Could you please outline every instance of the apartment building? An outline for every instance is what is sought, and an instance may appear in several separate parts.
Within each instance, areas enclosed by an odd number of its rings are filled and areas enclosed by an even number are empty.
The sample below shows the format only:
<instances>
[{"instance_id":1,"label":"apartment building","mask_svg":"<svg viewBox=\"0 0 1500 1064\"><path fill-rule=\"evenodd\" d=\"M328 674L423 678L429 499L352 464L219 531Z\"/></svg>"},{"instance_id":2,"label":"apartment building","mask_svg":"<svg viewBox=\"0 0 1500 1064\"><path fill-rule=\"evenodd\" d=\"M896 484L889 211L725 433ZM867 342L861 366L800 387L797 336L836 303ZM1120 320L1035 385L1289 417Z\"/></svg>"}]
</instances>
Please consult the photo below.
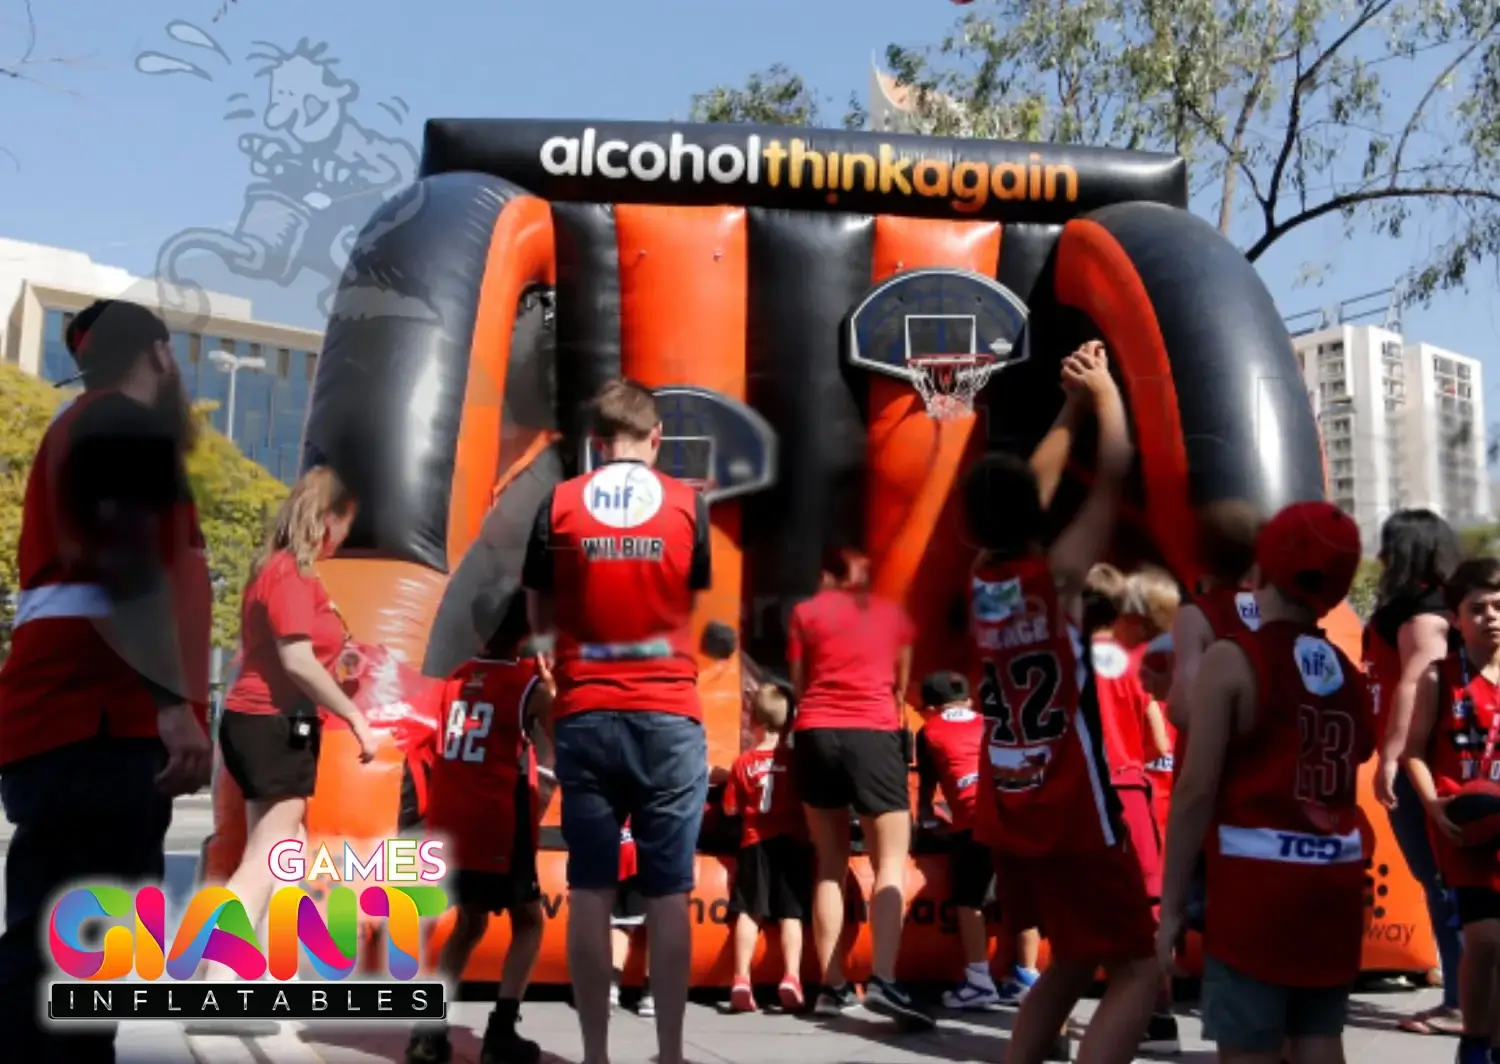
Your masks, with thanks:
<instances>
[{"instance_id":1,"label":"apartment building","mask_svg":"<svg viewBox=\"0 0 1500 1064\"><path fill-rule=\"evenodd\" d=\"M1488 486L1482 368L1478 360L1404 338L1391 330L1367 325L1343 324L1298 335L1292 339L1324 445L1330 499L1357 519L1368 551L1375 548L1381 523L1395 510L1411 507L1429 507L1459 527L1493 520Z\"/></svg>"}]
</instances>

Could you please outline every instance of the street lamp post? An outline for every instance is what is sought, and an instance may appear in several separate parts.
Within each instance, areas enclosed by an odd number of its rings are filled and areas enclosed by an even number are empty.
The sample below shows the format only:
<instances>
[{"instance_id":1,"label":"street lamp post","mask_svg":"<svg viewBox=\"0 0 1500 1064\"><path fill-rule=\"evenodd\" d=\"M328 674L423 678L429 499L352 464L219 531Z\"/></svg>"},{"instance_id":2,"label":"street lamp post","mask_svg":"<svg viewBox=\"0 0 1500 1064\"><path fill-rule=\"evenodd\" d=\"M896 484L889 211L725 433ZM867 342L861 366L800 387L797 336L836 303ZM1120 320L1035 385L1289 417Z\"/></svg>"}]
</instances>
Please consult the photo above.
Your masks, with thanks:
<instances>
[{"instance_id":1,"label":"street lamp post","mask_svg":"<svg viewBox=\"0 0 1500 1064\"><path fill-rule=\"evenodd\" d=\"M226 437L233 443L234 433L237 373L242 370L261 371L266 367L266 360L259 356L239 356L227 351L210 351L209 360L229 375L226 423Z\"/></svg>"}]
</instances>

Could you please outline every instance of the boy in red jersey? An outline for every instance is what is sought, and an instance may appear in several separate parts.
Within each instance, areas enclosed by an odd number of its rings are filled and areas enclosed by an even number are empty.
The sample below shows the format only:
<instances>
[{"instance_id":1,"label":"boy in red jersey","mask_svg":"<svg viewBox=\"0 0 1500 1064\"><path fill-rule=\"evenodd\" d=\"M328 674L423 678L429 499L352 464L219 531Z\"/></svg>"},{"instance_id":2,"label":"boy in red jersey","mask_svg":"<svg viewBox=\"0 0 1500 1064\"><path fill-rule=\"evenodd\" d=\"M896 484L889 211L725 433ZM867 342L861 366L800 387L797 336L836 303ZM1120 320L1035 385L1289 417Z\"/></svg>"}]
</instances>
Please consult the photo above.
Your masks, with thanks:
<instances>
[{"instance_id":1,"label":"boy in red jersey","mask_svg":"<svg viewBox=\"0 0 1500 1064\"><path fill-rule=\"evenodd\" d=\"M430 772L427 823L429 833L446 838L458 916L437 963L439 974L457 985L493 914L509 912L512 938L503 965L497 1003L490 1016L481 1047L480 1064L537 1064L541 1047L516 1033L519 1008L540 950L544 919L536 863L539 817L536 764L530 739L532 727L545 719L555 689L543 658L525 640L525 616L520 597L479 656L461 666L435 691L446 727L436 736L440 747ZM446 1024L415 1028L406 1052L406 1064L445 1064L453 1058Z\"/></svg>"},{"instance_id":2,"label":"boy in red jersey","mask_svg":"<svg viewBox=\"0 0 1500 1064\"><path fill-rule=\"evenodd\" d=\"M1364 859L1373 839L1355 794L1358 767L1374 754L1373 718L1363 676L1317 625L1346 596L1362 556L1359 532L1351 517L1326 502L1302 502L1283 508L1261 531L1256 547L1258 628L1236 632L1212 645L1203 657L1193 689L1193 720L1187 757L1174 789L1157 954L1169 965L1182 933L1189 882L1200 851L1206 858L1203 1001L1204 1032L1227 1064L1279 1064L1285 1046L1296 1064L1341 1064L1349 991L1360 969L1364 922Z\"/></svg>"},{"instance_id":3,"label":"boy in red jersey","mask_svg":"<svg viewBox=\"0 0 1500 1064\"><path fill-rule=\"evenodd\" d=\"M1448 606L1454 611L1461 642L1445 659L1429 667L1419 684L1404 762L1413 787L1428 812L1431 838L1444 886L1449 890L1462 930L1463 954L1460 966L1459 994L1463 1025L1457 1064L1489 1064L1500 1059L1493 1037L1500 1025L1494 998L1500 986L1500 857L1495 846L1464 846L1461 830L1447 815L1447 806L1459 795L1478 788L1492 792L1500 767L1496 746L1500 731L1500 560L1480 558L1462 562L1446 585Z\"/></svg>"},{"instance_id":4,"label":"boy in red jersey","mask_svg":"<svg viewBox=\"0 0 1500 1064\"><path fill-rule=\"evenodd\" d=\"M811 908L812 858L804 813L789 771L789 751L782 740L789 714L789 699L779 687L765 683L754 694L750 709L760 737L756 746L735 759L724 795L724 813L742 820L742 834L729 908L734 921L733 957L734 975L730 1001L733 1012L755 1011L750 969L760 928L768 920L779 926L784 972L777 991L783 1008L790 1013L802 1010L804 998L800 977L804 922Z\"/></svg>"},{"instance_id":5,"label":"boy in red jersey","mask_svg":"<svg viewBox=\"0 0 1500 1064\"><path fill-rule=\"evenodd\" d=\"M1063 361L1062 382L1068 399L1058 423L1065 425L1091 406L1099 429L1094 483L1073 520L1047 548L1039 454L1028 464L1008 455L988 455L977 463L962 485L967 524L981 551L971 578L970 622L981 712L987 717L976 834L995 849L1001 904L1022 927L1035 922L1051 944L1053 962L1020 1004L1006 1059L1007 1064L1040 1064L1101 965L1109 972L1109 986L1079 1048L1082 1064L1127 1064L1133 1058L1159 989L1161 971L1155 959L1153 905L1120 815L1120 803L1109 778L1093 676L1081 634L1084 581L1111 544L1120 493L1132 459L1124 407L1100 343L1089 343Z\"/></svg>"},{"instance_id":6,"label":"boy in red jersey","mask_svg":"<svg viewBox=\"0 0 1500 1064\"><path fill-rule=\"evenodd\" d=\"M922 824L938 823L934 799L940 791L949 813L949 885L965 962L964 978L943 996L943 1007L958 1010L984 1010L1018 1002L1039 976L1037 969L1040 938L1035 928L1017 931L1013 974L997 988L991 973L984 907L993 899L995 884L993 860L989 847L973 838L975 807L979 789L979 760L984 743L984 720L973 708L968 681L957 672L937 672L924 679L921 689L921 712L925 722L916 737L918 781L918 821Z\"/></svg>"}]
</instances>

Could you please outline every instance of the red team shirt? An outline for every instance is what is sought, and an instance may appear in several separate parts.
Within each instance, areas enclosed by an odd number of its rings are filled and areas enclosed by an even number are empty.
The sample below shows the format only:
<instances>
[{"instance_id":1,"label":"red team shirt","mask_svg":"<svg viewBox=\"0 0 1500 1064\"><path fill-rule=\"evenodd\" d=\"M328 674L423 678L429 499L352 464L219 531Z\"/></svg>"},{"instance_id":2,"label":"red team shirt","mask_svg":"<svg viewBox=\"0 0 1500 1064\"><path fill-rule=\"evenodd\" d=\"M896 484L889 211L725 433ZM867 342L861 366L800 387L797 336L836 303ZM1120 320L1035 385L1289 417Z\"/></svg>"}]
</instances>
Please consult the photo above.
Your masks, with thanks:
<instances>
[{"instance_id":1,"label":"red team shirt","mask_svg":"<svg viewBox=\"0 0 1500 1064\"><path fill-rule=\"evenodd\" d=\"M790 751L783 745L769 750L755 749L742 753L733 764L724 795L724 810L727 815L743 817L741 847L748 847L782 836L806 839L805 815L792 783L789 769Z\"/></svg>"},{"instance_id":2,"label":"red team shirt","mask_svg":"<svg viewBox=\"0 0 1500 1064\"><path fill-rule=\"evenodd\" d=\"M243 593L241 639L243 651L240 672L225 699L225 709L257 716L289 711L306 697L281 664L277 641L299 638L309 639L317 661L332 672L347 638L347 631L321 581L314 575L301 573L291 552L279 551L271 555Z\"/></svg>"},{"instance_id":3,"label":"red team shirt","mask_svg":"<svg viewBox=\"0 0 1500 1064\"><path fill-rule=\"evenodd\" d=\"M968 832L974 829L980 784L980 760L983 752L986 728L983 718L972 709L964 706L951 706L929 715L918 736L919 761L934 777L950 813L952 829L957 832Z\"/></svg>"},{"instance_id":4,"label":"red team shirt","mask_svg":"<svg viewBox=\"0 0 1500 1064\"><path fill-rule=\"evenodd\" d=\"M517 848L517 831L530 831L532 849L537 842L536 764L525 732L528 697L539 682L535 658L513 661L474 660L462 666L431 694L441 707L444 726L437 738L439 750L430 773L427 821L432 832L448 836L449 860L457 870L509 874Z\"/></svg>"},{"instance_id":5,"label":"red team shirt","mask_svg":"<svg viewBox=\"0 0 1500 1064\"><path fill-rule=\"evenodd\" d=\"M901 727L901 718L894 692L896 662L902 648L911 645L915 629L905 611L895 603L873 596L861 597L850 591L830 588L797 605L791 613L787 642L787 662L802 663L807 685L797 709L794 731L832 728L895 731Z\"/></svg>"},{"instance_id":6,"label":"red team shirt","mask_svg":"<svg viewBox=\"0 0 1500 1064\"><path fill-rule=\"evenodd\" d=\"M1142 780L1144 774L1146 718L1150 700L1139 679L1137 661L1112 635L1094 635L1091 646L1091 655L1105 749L1112 776L1116 779Z\"/></svg>"},{"instance_id":7,"label":"red team shirt","mask_svg":"<svg viewBox=\"0 0 1500 1064\"><path fill-rule=\"evenodd\" d=\"M1484 755L1500 709L1500 690L1468 662L1466 653L1460 649L1450 654L1439 666L1439 707L1426 758L1440 797L1456 796L1472 780L1495 781L1500 774L1500 758L1493 749L1488 760ZM1500 863L1494 850L1458 847L1429 822L1429 833L1443 880L1449 889L1465 887L1500 890Z\"/></svg>"},{"instance_id":8,"label":"red team shirt","mask_svg":"<svg viewBox=\"0 0 1500 1064\"><path fill-rule=\"evenodd\" d=\"M1257 630L1260 622L1258 605L1252 591L1240 588L1224 588L1209 591L1194 598L1193 603L1203 613L1215 640L1228 638L1236 633ZM1187 739L1186 731L1173 734L1173 773L1180 772L1186 749Z\"/></svg>"},{"instance_id":9,"label":"red team shirt","mask_svg":"<svg viewBox=\"0 0 1500 1064\"><path fill-rule=\"evenodd\" d=\"M1089 852L1114 846L1120 840L1119 809L1104 754L1099 710L1084 662L1084 651L1077 630L1062 612L1048 559L1038 556L1005 563L981 563L972 574L971 633L978 671L974 687L988 728L980 767L982 797L977 804L976 836L1009 857L1037 857Z\"/></svg>"},{"instance_id":10,"label":"red team shirt","mask_svg":"<svg viewBox=\"0 0 1500 1064\"><path fill-rule=\"evenodd\" d=\"M635 461L612 462L558 485L540 510L527 551L523 583L528 589L554 593L556 644L554 720L590 710L638 710L674 713L702 721L697 688L698 665L691 624L695 593L711 582L709 525L704 497L688 485Z\"/></svg>"},{"instance_id":11,"label":"red team shirt","mask_svg":"<svg viewBox=\"0 0 1500 1064\"><path fill-rule=\"evenodd\" d=\"M1373 839L1356 797L1357 768L1374 752L1374 731L1366 685L1356 667L1316 629L1281 621L1230 636L1246 653L1256 674L1258 700L1254 727L1228 746L1214 821L1206 842L1207 901L1204 951L1242 973L1274 985L1292 987L1335 987L1350 984L1359 972L1364 924L1364 859Z\"/></svg>"}]
</instances>

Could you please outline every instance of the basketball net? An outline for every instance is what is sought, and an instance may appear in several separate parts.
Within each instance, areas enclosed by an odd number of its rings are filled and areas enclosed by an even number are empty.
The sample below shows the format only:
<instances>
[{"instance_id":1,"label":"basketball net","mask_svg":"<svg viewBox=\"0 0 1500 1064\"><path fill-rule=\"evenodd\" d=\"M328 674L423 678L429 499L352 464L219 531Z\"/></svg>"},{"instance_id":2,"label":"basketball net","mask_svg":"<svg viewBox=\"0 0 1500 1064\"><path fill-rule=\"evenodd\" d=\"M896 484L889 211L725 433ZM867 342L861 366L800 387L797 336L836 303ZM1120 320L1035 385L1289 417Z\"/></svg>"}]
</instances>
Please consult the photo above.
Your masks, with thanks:
<instances>
[{"instance_id":1,"label":"basketball net","mask_svg":"<svg viewBox=\"0 0 1500 1064\"><path fill-rule=\"evenodd\" d=\"M955 420L972 414L977 395L1001 364L998 359L987 359L980 356L919 356L908 360L907 365L913 372L913 385L924 403L929 416L940 421Z\"/></svg>"}]
</instances>

